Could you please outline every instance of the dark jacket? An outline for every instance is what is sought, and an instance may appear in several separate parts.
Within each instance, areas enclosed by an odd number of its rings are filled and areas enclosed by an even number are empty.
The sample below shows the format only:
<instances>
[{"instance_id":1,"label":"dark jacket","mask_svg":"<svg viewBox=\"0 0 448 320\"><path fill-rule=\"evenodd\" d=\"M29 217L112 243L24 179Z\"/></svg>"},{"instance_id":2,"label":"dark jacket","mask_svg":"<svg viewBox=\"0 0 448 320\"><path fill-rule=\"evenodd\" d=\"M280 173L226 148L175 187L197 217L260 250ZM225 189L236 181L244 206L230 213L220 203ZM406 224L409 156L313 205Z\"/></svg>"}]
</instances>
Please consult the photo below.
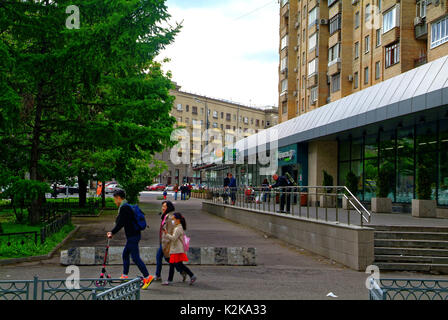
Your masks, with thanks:
<instances>
[{"instance_id":1,"label":"dark jacket","mask_svg":"<svg viewBox=\"0 0 448 320\"><path fill-rule=\"evenodd\" d=\"M276 184L272 185L272 188L283 187L289 186L290 184L288 180L285 176L279 176L277 180Z\"/></svg>"},{"instance_id":2,"label":"dark jacket","mask_svg":"<svg viewBox=\"0 0 448 320\"><path fill-rule=\"evenodd\" d=\"M135 226L135 219L133 210L128 204L124 204L120 207L118 216L115 223L115 226L111 232L114 236L117 233L124 227L126 236L127 238L136 236L140 236L141 234L140 230L137 230Z\"/></svg>"},{"instance_id":3,"label":"dark jacket","mask_svg":"<svg viewBox=\"0 0 448 320\"><path fill-rule=\"evenodd\" d=\"M236 184L236 180L233 176L231 179L230 177L230 181L228 186L231 188L235 188L237 187Z\"/></svg>"},{"instance_id":4,"label":"dark jacket","mask_svg":"<svg viewBox=\"0 0 448 320\"><path fill-rule=\"evenodd\" d=\"M224 177L224 181L223 186L225 187L229 186L230 182L230 180L227 176L225 179Z\"/></svg>"}]
</instances>

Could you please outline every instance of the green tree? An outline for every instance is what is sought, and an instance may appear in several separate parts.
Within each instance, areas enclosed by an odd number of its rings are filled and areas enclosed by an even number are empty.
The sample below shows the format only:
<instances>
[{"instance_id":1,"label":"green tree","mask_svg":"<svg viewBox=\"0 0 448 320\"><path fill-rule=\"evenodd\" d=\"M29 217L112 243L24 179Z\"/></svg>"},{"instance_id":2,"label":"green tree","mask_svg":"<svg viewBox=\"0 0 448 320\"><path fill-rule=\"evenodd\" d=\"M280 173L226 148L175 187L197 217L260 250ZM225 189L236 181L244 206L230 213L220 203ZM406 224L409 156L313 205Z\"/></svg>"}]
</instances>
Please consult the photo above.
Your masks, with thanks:
<instances>
[{"instance_id":1,"label":"green tree","mask_svg":"<svg viewBox=\"0 0 448 320\"><path fill-rule=\"evenodd\" d=\"M23 167L29 172L30 180L39 182L60 181L78 175L82 184L97 171L102 171L90 158L91 153L100 153L117 148L121 151L115 162L115 174L137 160L146 161L149 167L151 159L148 155L158 152L171 145L169 138L174 120L169 114L174 98L168 93L172 86L170 75L162 72L161 65L154 60L160 50L172 42L180 27L166 28L160 26L170 17L164 0L86 0L79 3L81 22L81 29L67 29L65 8L72 3L66 0L23 1L1 1L0 6L0 56L6 58L0 68L6 68L5 78L0 80L8 83L0 93L2 127L16 133L12 136L2 135L2 142L6 142L8 153L6 167L15 169L14 176L23 177ZM41 192L30 204L30 219L32 224L37 224L44 196ZM14 154L19 149L25 165L20 168L13 160ZM126 175L121 179L132 178L132 172L125 169Z\"/></svg>"}]
</instances>

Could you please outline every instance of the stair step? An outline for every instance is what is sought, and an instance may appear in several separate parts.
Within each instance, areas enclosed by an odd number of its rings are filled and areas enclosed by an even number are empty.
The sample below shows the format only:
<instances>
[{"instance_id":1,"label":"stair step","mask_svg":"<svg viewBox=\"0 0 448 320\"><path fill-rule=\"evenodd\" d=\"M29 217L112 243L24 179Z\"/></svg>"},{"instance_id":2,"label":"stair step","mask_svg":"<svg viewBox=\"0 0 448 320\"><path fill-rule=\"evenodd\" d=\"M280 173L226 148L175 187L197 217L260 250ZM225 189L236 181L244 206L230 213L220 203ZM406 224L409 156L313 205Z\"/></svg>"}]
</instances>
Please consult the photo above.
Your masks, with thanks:
<instances>
[{"instance_id":1,"label":"stair step","mask_svg":"<svg viewBox=\"0 0 448 320\"><path fill-rule=\"evenodd\" d=\"M398 231L375 231L374 234L375 239L386 239L409 240L439 240L444 241L448 240L448 233L442 232L420 232Z\"/></svg>"},{"instance_id":2,"label":"stair step","mask_svg":"<svg viewBox=\"0 0 448 320\"><path fill-rule=\"evenodd\" d=\"M425 226L427 227L419 226L382 226L370 225L368 226L372 228L376 231L387 231L408 232L437 232L448 233L448 227L431 227Z\"/></svg>"},{"instance_id":3,"label":"stair step","mask_svg":"<svg viewBox=\"0 0 448 320\"><path fill-rule=\"evenodd\" d=\"M386 239L374 239L374 247L384 247L407 248L429 248L448 249L448 241L432 240L408 240Z\"/></svg>"},{"instance_id":4,"label":"stair step","mask_svg":"<svg viewBox=\"0 0 448 320\"><path fill-rule=\"evenodd\" d=\"M448 257L448 250L444 249L439 249L417 248L406 248L386 247L375 247L374 250L375 256L380 255L394 255L417 256L421 256L442 257Z\"/></svg>"},{"instance_id":5,"label":"stair step","mask_svg":"<svg viewBox=\"0 0 448 320\"><path fill-rule=\"evenodd\" d=\"M377 262L396 263L409 263L440 264L446 264L448 267L448 257L421 256L401 255L375 255L375 261Z\"/></svg>"},{"instance_id":6,"label":"stair step","mask_svg":"<svg viewBox=\"0 0 448 320\"><path fill-rule=\"evenodd\" d=\"M436 264L414 263L387 263L379 262L374 264L379 267L380 271L412 271L427 272L443 274L448 274L448 265L442 264Z\"/></svg>"}]
</instances>

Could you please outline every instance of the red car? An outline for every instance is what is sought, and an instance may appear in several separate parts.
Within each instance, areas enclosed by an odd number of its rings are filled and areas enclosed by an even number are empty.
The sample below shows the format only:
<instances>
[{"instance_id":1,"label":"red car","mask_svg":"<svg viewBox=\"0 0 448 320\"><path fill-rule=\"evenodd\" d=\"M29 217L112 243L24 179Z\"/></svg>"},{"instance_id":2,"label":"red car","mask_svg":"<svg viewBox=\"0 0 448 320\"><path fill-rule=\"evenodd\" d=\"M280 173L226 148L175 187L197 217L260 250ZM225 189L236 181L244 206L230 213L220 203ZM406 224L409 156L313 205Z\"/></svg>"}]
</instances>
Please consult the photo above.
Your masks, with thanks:
<instances>
[{"instance_id":1,"label":"red car","mask_svg":"<svg viewBox=\"0 0 448 320\"><path fill-rule=\"evenodd\" d=\"M160 184L161 183L157 184L154 184L150 186L146 187L147 191L164 191L166 187L166 185L164 184Z\"/></svg>"}]
</instances>

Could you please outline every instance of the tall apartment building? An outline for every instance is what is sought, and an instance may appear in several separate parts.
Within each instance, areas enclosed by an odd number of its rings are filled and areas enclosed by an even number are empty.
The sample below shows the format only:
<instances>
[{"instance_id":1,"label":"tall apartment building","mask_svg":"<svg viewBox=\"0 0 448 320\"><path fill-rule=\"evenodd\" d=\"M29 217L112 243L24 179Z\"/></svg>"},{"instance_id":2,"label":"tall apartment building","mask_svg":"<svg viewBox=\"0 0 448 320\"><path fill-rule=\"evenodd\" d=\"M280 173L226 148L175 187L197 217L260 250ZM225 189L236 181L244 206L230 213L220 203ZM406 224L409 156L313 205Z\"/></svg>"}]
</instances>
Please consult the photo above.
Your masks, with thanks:
<instances>
[{"instance_id":1,"label":"tall apartment building","mask_svg":"<svg viewBox=\"0 0 448 320\"><path fill-rule=\"evenodd\" d=\"M168 166L168 170L159 176L159 182L167 184L179 184L187 182L200 183L201 177L200 168L221 157L224 147L241 139L278 124L278 110L274 107L260 109L246 106L232 102L208 97L181 91L181 87L176 85L176 90L172 90L171 94L176 97L171 114L177 121L176 127L186 129L186 134L181 134L183 139L189 134L189 159L188 163L173 164L171 157L171 148L156 156L156 159L163 160ZM182 157L184 151L180 147L178 156ZM203 156L210 153L212 158Z\"/></svg>"},{"instance_id":2,"label":"tall apartment building","mask_svg":"<svg viewBox=\"0 0 448 320\"><path fill-rule=\"evenodd\" d=\"M326 1L310 0L302 0L294 1L282 0L280 10L280 37L279 96L279 121L282 122L395 76L448 54L448 1L438 0L330 0Z\"/></svg>"}]
</instances>

